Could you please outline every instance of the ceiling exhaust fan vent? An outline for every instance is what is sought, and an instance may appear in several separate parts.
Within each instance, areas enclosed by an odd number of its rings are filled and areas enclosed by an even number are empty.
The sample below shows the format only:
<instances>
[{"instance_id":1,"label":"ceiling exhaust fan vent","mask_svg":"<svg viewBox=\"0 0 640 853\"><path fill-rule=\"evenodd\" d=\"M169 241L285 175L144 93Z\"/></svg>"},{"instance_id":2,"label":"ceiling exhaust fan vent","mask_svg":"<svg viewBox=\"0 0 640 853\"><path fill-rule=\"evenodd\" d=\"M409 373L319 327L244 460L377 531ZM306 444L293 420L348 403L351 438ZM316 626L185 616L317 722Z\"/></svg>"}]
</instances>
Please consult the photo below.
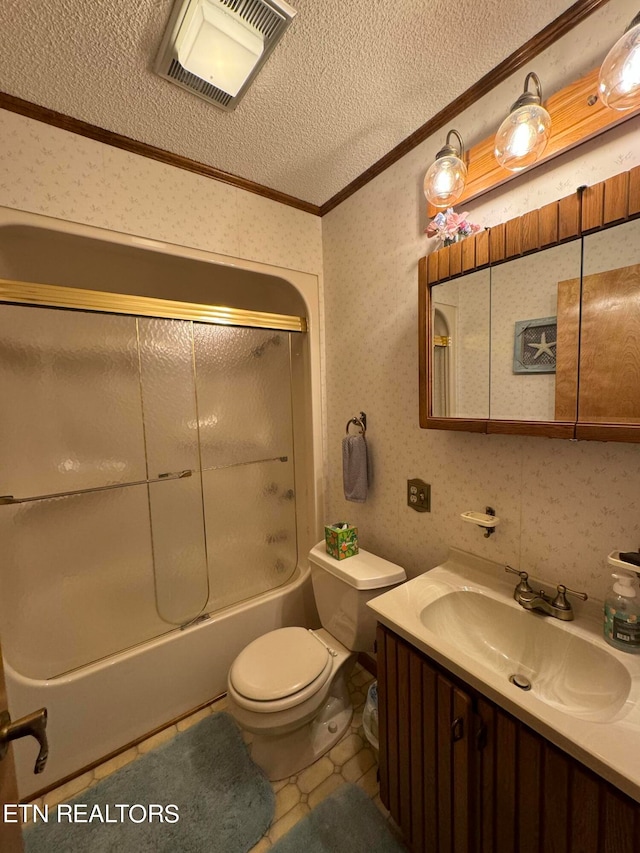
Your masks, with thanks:
<instances>
[{"instance_id":1,"label":"ceiling exhaust fan vent","mask_svg":"<svg viewBox=\"0 0 640 853\"><path fill-rule=\"evenodd\" d=\"M178 60L173 59L170 65L167 73L167 77L195 93L206 99L214 102L223 108L227 108L232 96L222 91L216 87L183 68Z\"/></svg>"},{"instance_id":2,"label":"ceiling exhaust fan vent","mask_svg":"<svg viewBox=\"0 0 640 853\"><path fill-rule=\"evenodd\" d=\"M256 75L286 30L296 13L284 0L179 0L173 9L156 62L155 70L161 76L226 111L232 111L244 95Z\"/></svg>"},{"instance_id":3,"label":"ceiling exhaust fan vent","mask_svg":"<svg viewBox=\"0 0 640 853\"><path fill-rule=\"evenodd\" d=\"M220 0L221 4L256 28L267 38L272 38L278 31L283 21L283 17L276 12L276 10L261 0Z\"/></svg>"}]
</instances>

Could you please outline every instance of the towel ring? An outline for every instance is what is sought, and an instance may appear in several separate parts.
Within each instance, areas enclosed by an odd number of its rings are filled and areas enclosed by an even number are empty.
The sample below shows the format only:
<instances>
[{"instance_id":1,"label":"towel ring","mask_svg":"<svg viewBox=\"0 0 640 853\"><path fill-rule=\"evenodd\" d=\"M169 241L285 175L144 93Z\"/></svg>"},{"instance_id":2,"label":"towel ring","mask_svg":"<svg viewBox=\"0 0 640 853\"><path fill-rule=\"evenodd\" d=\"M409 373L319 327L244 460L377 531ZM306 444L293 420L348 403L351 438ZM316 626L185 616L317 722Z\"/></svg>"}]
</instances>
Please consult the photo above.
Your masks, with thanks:
<instances>
[{"instance_id":1,"label":"towel ring","mask_svg":"<svg viewBox=\"0 0 640 853\"><path fill-rule=\"evenodd\" d=\"M359 427L361 435L365 435L366 431L366 414L361 411L359 417L354 416L347 422L346 429L346 434L349 435L349 428L351 424L353 424Z\"/></svg>"}]
</instances>

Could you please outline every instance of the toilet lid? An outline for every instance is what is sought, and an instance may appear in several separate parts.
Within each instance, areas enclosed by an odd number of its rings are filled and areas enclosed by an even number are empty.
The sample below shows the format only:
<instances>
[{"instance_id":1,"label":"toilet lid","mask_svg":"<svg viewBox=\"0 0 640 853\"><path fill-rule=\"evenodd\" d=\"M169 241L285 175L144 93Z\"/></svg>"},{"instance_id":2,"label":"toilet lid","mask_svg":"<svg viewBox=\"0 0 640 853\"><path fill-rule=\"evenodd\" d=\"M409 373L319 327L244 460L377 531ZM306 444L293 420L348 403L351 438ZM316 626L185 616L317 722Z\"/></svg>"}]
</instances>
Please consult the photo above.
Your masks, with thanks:
<instances>
[{"instance_id":1,"label":"toilet lid","mask_svg":"<svg viewBox=\"0 0 640 853\"><path fill-rule=\"evenodd\" d=\"M248 645L235 660L230 671L230 679L235 690L244 697L255 700L270 701L283 698L300 691L317 678L323 672L330 661L329 650L307 630L300 627L289 627L272 631L260 637Z\"/></svg>"}]
</instances>

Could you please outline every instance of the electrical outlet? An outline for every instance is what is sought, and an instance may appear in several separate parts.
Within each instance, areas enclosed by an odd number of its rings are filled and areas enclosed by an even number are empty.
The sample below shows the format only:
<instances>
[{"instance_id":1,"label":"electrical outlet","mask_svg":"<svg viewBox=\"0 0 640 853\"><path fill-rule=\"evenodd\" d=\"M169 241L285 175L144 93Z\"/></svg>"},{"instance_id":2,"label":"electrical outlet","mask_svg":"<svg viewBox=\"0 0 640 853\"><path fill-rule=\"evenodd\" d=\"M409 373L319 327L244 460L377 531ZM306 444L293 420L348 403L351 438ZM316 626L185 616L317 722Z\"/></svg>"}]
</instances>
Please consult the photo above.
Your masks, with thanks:
<instances>
[{"instance_id":1,"label":"electrical outlet","mask_svg":"<svg viewBox=\"0 0 640 853\"><path fill-rule=\"evenodd\" d=\"M419 512L430 512L430 485L418 478L407 480L407 505L411 508Z\"/></svg>"}]
</instances>

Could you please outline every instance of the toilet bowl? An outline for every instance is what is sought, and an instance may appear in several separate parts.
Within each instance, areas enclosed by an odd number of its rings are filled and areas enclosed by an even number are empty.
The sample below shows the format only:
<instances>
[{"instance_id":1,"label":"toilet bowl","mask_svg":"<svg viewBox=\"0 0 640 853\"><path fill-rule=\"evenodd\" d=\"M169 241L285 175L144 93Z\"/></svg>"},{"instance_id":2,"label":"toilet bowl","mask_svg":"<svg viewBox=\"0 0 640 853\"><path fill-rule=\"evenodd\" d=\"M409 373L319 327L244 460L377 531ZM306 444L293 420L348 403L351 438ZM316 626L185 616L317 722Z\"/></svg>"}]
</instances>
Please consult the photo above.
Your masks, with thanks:
<instances>
[{"instance_id":1,"label":"toilet bowl","mask_svg":"<svg viewBox=\"0 0 640 853\"><path fill-rule=\"evenodd\" d=\"M276 629L254 640L240 653L231 666L228 677L228 710L242 727L253 734L251 749L252 757L273 781L294 775L332 748L349 726L353 712L347 687L347 680L359 651L372 652L375 638L375 614L365 605L368 600L407 578L403 569L365 551L339 562L327 554L322 541L309 554L314 594L323 628L314 630L298 627Z\"/></svg>"}]
</instances>

